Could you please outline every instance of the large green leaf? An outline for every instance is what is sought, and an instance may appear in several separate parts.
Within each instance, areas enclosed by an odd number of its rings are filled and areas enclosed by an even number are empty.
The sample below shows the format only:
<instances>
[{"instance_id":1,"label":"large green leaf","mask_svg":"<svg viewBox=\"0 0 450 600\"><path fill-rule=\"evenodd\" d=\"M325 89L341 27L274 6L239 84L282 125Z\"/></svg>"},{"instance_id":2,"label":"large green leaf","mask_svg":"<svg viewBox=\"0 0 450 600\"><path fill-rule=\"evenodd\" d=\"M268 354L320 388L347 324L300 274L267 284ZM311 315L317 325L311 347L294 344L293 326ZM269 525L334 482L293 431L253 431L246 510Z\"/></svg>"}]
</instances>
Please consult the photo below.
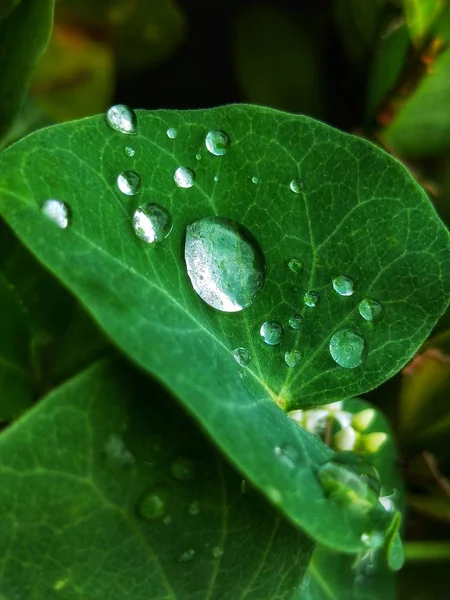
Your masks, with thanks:
<instances>
[{"instance_id":1,"label":"large green leaf","mask_svg":"<svg viewBox=\"0 0 450 600\"><path fill-rule=\"evenodd\" d=\"M12 126L14 118L20 107L23 95L33 68L37 60L47 45L52 27L54 0L21 0L20 4L0 23L0 138Z\"/></svg>"},{"instance_id":2,"label":"large green leaf","mask_svg":"<svg viewBox=\"0 0 450 600\"><path fill-rule=\"evenodd\" d=\"M101 117L55 127L33 134L1 154L1 212L29 248L70 287L124 352L165 382L205 427L227 454L290 518L324 544L348 552L362 548L360 537L369 524L362 517L327 501L314 473L331 452L287 418L280 408L322 403L356 394L376 386L400 368L424 339L449 300L449 237L423 192L399 163L364 140L341 133L311 119L250 106L234 106L207 111L138 113L139 133L132 138L109 129ZM195 220L213 215L235 219L255 233L263 249L268 269L265 287L253 305L238 313L221 313L204 304L192 289L183 261L184 229ZM155 248L134 237L131 216L139 200L161 203L172 212L175 225L170 237ZM345 326L361 332L369 352L363 365L354 369L340 368L329 355L330 336ZM74 223L66 230L60 229L40 212L44 200L56 197L69 203ZM142 175L142 187L135 203L117 190L117 174L133 167ZM213 156L205 150L205 133L219 127L228 133L232 144L224 156ZM281 321L287 330L281 344L273 347L264 344L258 330L266 319ZM367 296L382 302L384 317L376 323L367 322L358 314L358 301ZM178 188L173 181L174 170L181 165L196 169L196 182L190 189ZM331 280L342 273L354 279L357 292L345 298L334 291ZM253 360L247 368L240 368L230 352L237 347L247 348ZM287 368L283 353L299 347L305 356L296 368ZM302 305L302 294L313 289L321 295L317 308ZM298 310L305 318L299 331L287 328L289 316ZM292 273L286 264L291 257L300 257L306 267L302 273ZM289 185L293 178L303 178L303 189L294 194ZM178 136L171 140L166 134L167 127L177 128ZM124 150L131 143L136 153L131 160Z\"/></svg>"},{"instance_id":3,"label":"large green leaf","mask_svg":"<svg viewBox=\"0 0 450 600\"><path fill-rule=\"evenodd\" d=\"M293 587L301 579L312 549L312 542L291 526L255 492L242 493L239 478L210 447L166 394L134 372L123 371L116 362L113 366L103 363L91 368L51 394L2 435L0 440L1 482L0 588L3 598L70 599L183 599L194 596L213 599L261 598L276 599L289 598Z\"/></svg>"}]
</instances>

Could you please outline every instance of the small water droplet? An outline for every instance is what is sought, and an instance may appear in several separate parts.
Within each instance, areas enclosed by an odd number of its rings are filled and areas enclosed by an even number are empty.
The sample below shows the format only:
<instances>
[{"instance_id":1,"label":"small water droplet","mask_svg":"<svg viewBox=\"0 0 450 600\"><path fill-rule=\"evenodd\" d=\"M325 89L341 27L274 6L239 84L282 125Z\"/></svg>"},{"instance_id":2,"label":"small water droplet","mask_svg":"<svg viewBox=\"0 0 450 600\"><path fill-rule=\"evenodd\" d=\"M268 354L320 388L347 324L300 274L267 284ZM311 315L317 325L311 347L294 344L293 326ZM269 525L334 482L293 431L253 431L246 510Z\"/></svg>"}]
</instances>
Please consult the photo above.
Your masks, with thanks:
<instances>
[{"instance_id":1,"label":"small water droplet","mask_svg":"<svg viewBox=\"0 0 450 600\"><path fill-rule=\"evenodd\" d=\"M360 314L366 321L371 322L375 321L381 318L383 311L383 306L377 301L369 298L365 298L358 304L358 309Z\"/></svg>"},{"instance_id":2,"label":"small water droplet","mask_svg":"<svg viewBox=\"0 0 450 600\"><path fill-rule=\"evenodd\" d=\"M264 342L269 345L275 345L279 344L283 335L284 331L282 325L276 322L269 321L263 323L260 329L260 334L263 338Z\"/></svg>"},{"instance_id":3,"label":"small water droplet","mask_svg":"<svg viewBox=\"0 0 450 600\"><path fill-rule=\"evenodd\" d=\"M247 487L247 482L246 480L242 480L240 484L240 490L242 494L246 494L248 490Z\"/></svg>"},{"instance_id":4,"label":"small water droplet","mask_svg":"<svg viewBox=\"0 0 450 600\"><path fill-rule=\"evenodd\" d=\"M303 189L303 181L300 179L293 179L290 183L290 187L291 191L297 194L301 193Z\"/></svg>"},{"instance_id":5,"label":"small water droplet","mask_svg":"<svg viewBox=\"0 0 450 600\"><path fill-rule=\"evenodd\" d=\"M213 131L209 131L205 139L205 144L208 151L212 154L216 156L223 156L227 152L230 141L228 136L224 132L215 130Z\"/></svg>"},{"instance_id":6,"label":"small water droplet","mask_svg":"<svg viewBox=\"0 0 450 600\"><path fill-rule=\"evenodd\" d=\"M304 294L304 304L309 307L313 308L317 306L320 300L320 297L318 293L314 291L309 291Z\"/></svg>"},{"instance_id":7,"label":"small water droplet","mask_svg":"<svg viewBox=\"0 0 450 600\"><path fill-rule=\"evenodd\" d=\"M177 562L187 562L191 561L194 558L195 554L195 550L192 548L190 548L183 552L176 558Z\"/></svg>"},{"instance_id":8,"label":"small water droplet","mask_svg":"<svg viewBox=\"0 0 450 600\"><path fill-rule=\"evenodd\" d=\"M303 265L302 261L296 258L291 258L288 262L288 266L291 271L297 274L301 272L303 269Z\"/></svg>"},{"instance_id":9,"label":"small water droplet","mask_svg":"<svg viewBox=\"0 0 450 600\"><path fill-rule=\"evenodd\" d=\"M122 438L116 434L111 434L105 443L104 450L108 467L113 468L118 468L118 469L133 465L135 461L134 456L128 451Z\"/></svg>"},{"instance_id":10,"label":"small water droplet","mask_svg":"<svg viewBox=\"0 0 450 600\"><path fill-rule=\"evenodd\" d=\"M199 514L200 510L199 502L197 501L193 501L189 506L189 514L192 516L196 516Z\"/></svg>"},{"instance_id":11,"label":"small water droplet","mask_svg":"<svg viewBox=\"0 0 450 600\"><path fill-rule=\"evenodd\" d=\"M192 187L194 184L195 175L193 171L185 167L180 166L176 170L174 174L174 180L178 187L187 189Z\"/></svg>"},{"instance_id":12,"label":"small water droplet","mask_svg":"<svg viewBox=\"0 0 450 600\"><path fill-rule=\"evenodd\" d=\"M253 184L257 185L258 183L259 185L260 180L261 179L257 176L253 176L251 180Z\"/></svg>"},{"instance_id":13,"label":"small water droplet","mask_svg":"<svg viewBox=\"0 0 450 600\"><path fill-rule=\"evenodd\" d=\"M172 128L168 128L166 132L168 138L170 139L174 139L176 138L178 134L176 129Z\"/></svg>"},{"instance_id":14,"label":"small water droplet","mask_svg":"<svg viewBox=\"0 0 450 600\"><path fill-rule=\"evenodd\" d=\"M135 149L130 146L126 146L125 149L125 154L129 157L131 158L135 156Z\"/></svg>"},{"instance_id":15,"label":"small water droplet","mask_svg":"<svg viewBox=\"0 0 450 600\"><path fill-rule=\"evenodd\" d=\"M291 351L286 351L284 356L287 366L291 368L298 366L302 358L302 353L298 350L293 350Z\"/></svg>"},{"instance_id":16,"label":"small water droplet","mask_svg":"<svg viewBox=\"0 0 450 600\"><path fill-rule=\"evenodd\" d=\"M361 535L361 541L364 545L366 547L370 549L377 549L381 547L384 543L385 537L383 533L378 531L373 531L371 532L366 532Z\"/></svg>"},{"instance_id":17,"label":"small water droplet","mask_svg":"<svg viewBox=\"0 0 450 600\"><path fill-rule=\"evenodd\" d=\"M113 129L121 133L129 135L133 135L137 133L137 118L134 110L127 106L122 104L111 106L106 113L106 124Z\"/></svg>"},{"instance_id":18,"label":"small water droplet","mask_svg":"<svg viewBox=\"0 0 450 600\"><path fill-rule=\"evenodd\" d=\"M214 558L218 559L222 557L223 555L223 550L221 547L217 546L212 549L212 554Z\"/></svg>"},{"instance_id":19,"label":"small water droplet","mask_svg":"<svg viewBox=\"0 0 450 600\"><path fill-rule=\"evenodd\" d=\"M301 456L298 450L291 444L287 444L278 446L274 447L274 452L278 459L289 467L292 468L296 468L301 460Z\"/></svg>"},{"instance_id":20,"label":"small water droplet","mask_svg":"<svg viewBox=\"0 0 450 600\"><path fill-rule=\"evenodd\" d=\"M52 221L59 227L63 229L67 228L70 222L70 212L69 208L66 203L56 199L50 199L45 201L41 208L42 212L46 217Z\"/></svg>"},{"instance_id":21,"label":"small water droplet","mask_svg":"<svg viewBox=\"0 0 450 600\"><path fill-rule=\"evenodd\" d=\"M273 503L278 506L282 504L283 500L283 496L280 490L276 488L272 485L264 485L263 490L271 501Z\"/></svg>"},{"instance_id":22,"label":"small water droplet","mask_svg":"<svg viewBox=\"0 0 450 600\"><path fill-rule=\"evenodd\" d=\"M263 287L266 272L264 256L258 243L249 231L241 225L229 219L218 217L210 217L195 222L186 228L185 259L188 274L192 285L197 294L210 306L224 312L237 312L251 305Z\"/></svg>"},{"instance_id":23,"label":"small water droplet","mask_svg":"<svg viewBox=\"0 0 450 600\"><path fill-rule=\"evenodd\" d=\"M214 181L217 182L219 181L219 176L217 175L214 176Z\"/></svg>"},{"instance_id":24,"label":"small water droplet","mask_svg":"<svg viewBox=\"0 0 450 600\"><path fill-rule=\"evenodd\" d=\"M249 352L244 348L240 347L233 350L232 354L237 363L242 367L244 367L248 366L251 361L251 356Z\"/></svg>"},{"instance_id":25,"label":"small water droplet","mask_svg":"<svg viewBox=\"0 0 450 600\"><path fill-rule=\"evenodd\" d=\"M172 522L172 518L170 514L168 514L164 516L162 520L164 524L168 525L169 524Z\"/></svg>"},{"instance_id":26,"label":"small water droplet","mask_svg":"<svg viewBox=\"0 0 450 600\"><path fill-rule=\"evenodd\" d=\"M187 458L179 457L172 464L170 468L171 473L174 478L180 481L188 481L194 478L195 471L194 466L191 460Z\"/></svg>"},{"instance_id":27,"label":"small water droplet","mask_svg":"<svg viewBox=\"0 0 450 600\"><path fill-rule=\"evenodd\" d=\"M354 293L355 289L354 288L354 284L353 280L345 276L341 275L334 278L332 284L334 289L339 295L344 296L350 296Z\"/></svg>"},{"instance_id":28,"label":"small water droplet","mask_svg":"<svg viewBox=\"0 0 450 600\"><path fill-rule=\"evenodd\" d=\"M366 355L365 341L361 334L354 330L348 329L340 329L330 338L329 348L330 354L337 364L345 368L356 368L362 364Z\"/></svg>"},{"instance_id":29,"label":"small water droplet","mask_svg":"<svg viewBox=\"0 0 450 600\"><path fill-rule=\"evenodd\" d=\"M125 171L118 176L117 181L117 185L120 191L124 194L129 196L136 195L140 191L141 185L141 179L138 173L134 171Z\"/></svg>"},{"instance_id":30,"label":"small water droplet","mask_svg":"<svg viewBox=\"0 0 450 600\"><path fill-rule=\"evenodd\" d=\"M202 161L202 155L199 153L197 153L196 156L196 160L200 161L201 159Z\"/></svg>"},{"instance_id":31,"label":"small water droplet","mask_svg":"<svg viewBox=\"0 0 450 600\"><path fill-rule=\"evenodd\" d=\"M157 519L164 516L168 511L170 492L168 486L164 485L160 485L154 487L147 491L147 492L140 501L138 508L140 514L144 519L151 520Z\"/></svg>"},{"instance_id":32,"label":"small water droplet","mask_svg":"<svg viewBox=\"0 0 450 600\"><path fill-rule=\"evenodd\" d=\"M154 203L145 203L138 208L134 213L133 218L133 228L138 238L150 244L161 241L169 236L173 227L173 219L169 212L162 206Z\"/></svg>"},{"instance_id":33,"label":"small water droplet","mask_svg":"<svg viewBox=\"0 0 450 600\"><path fill-rule=\"evenodd\" d=\"M300 314L296 313L289 318L289 325L292 329L297 330L299 329L303 321L303 317Z\"/></svg>"}]
</instances>

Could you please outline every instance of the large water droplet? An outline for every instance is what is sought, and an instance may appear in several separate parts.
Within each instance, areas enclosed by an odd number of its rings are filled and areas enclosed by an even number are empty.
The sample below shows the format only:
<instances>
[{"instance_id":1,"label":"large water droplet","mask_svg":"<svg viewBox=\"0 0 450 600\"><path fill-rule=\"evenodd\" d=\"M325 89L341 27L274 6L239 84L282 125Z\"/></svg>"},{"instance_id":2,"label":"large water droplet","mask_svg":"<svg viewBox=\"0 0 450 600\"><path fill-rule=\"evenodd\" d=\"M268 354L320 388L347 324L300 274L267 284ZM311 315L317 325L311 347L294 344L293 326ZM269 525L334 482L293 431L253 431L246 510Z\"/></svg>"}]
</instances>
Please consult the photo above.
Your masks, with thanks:
<instances>
[{"instance_id":1,"label":"large water droplet","mask_svg":"<svg viewBox=\"0 0 450 600\"><path fill-rule=\"evenodd\" d=\"M224 132L215 130L213 131L209 131L205 139L205 144L208 151L212 154L216 156L223 156L227 151L230 141L228 136Z\"/></svg>"},{"instance_id":2,"label":"large water droplet","mask_svg":"<svg viewBox=\"0 0 450 600\"><path fill-rule=\"evenodd\" d=\"M260 329L260 334L266 344L271 345L275 345L279 344L283 335L284 331L282 325L276 322L269 321L263 323Z\"/></svg>"},{"instance_id":3,"label":"large water droplet","mask_svg":"<svg viewBox=\"0 0 450 600\"><path fill-rule=\"evenodd\" d=\"M164 516L168 512L170 493L168 486L160 485L152 488L146 493L140 501L138 507L140 515L147 520L153 520Z\"/></svg>"},{"instance_id":4,"label":"large water droplet","mask_svg":"<svg viewBox=\"0 0 450 600\"><path fill-rule=\"evenodd\" d=\"M193 171L185 167L180 166L176 170L174 174L174 180L178 187L187 189L192 187L194 185L195 175Z\"/></svg>"},{"instance_id":5,"label":"large water droplet","mask_svg":"<svg viewBox=\"0 0 450 600\"><path fill-rule=\"evenodd\" d=\"M176 129L172 128L168 128L166 132L168 138L170 139L174 139L176 138L178 134Z\"/></svg>"},{"instance_id":6,"label":"large water droplet","mask_svg":"<svg viewBox=\"0 0 450 600\"><path fill-rule=\"evenodd\" d=\"M174 478L180 481L188 481L194 478L195 472L194 466L191 460L187 458L179 457L172 464L170 468L171 473Z\"/></svg>"},{"instance_id":7,"label":"large water droplet","mask_svg":"<svg viewBox=\"0 0 450 600\"><path fill-rule=\"evenodd\" d=\"M68 206L63 202L59 200L55 199L50 199L45 201L41 209L43 214L52 221L59 227L63 229L67 228L69 224L70 220L70 211Z\"/></svg>"},{"instance_id":8,"label":"large water droplet","mask_svg":"<svg viewBox=\"0 0 450 600\"><path fill-rule=\"evenodd\" d=\"M358 309L360 314L365 320L370 322L375 321L381 318L383 311L383 306L377 301L369 298L365 298L358 304Z\"/></svg>"},{"instance_id":9,"label":"large water droplet","mask_svg":"<svg viewBox=\"0 0 450 600\"><path fill-rule=\"evenodd\" d=\"M354 368L360 366L364 361L366 354L365 342L361 334L354 330L348 329L340 329L331 337L329 347L330 354L337 364L345 368Z\"/></svg>"},{"instance_id":10,"label":"large water droplet","mask_svg":"<svg viewBox=\"0 0 450 600\"><path fill-rule=\"evenodd\" d=\"M134 110L127 106L122 104L111 106L106 113L106 121L109 127L121 133L125 134L132 135L137 133L137 119Z\"/></svg>"},{"instance_id":11,"label":"large water droplet","mask_svg":"<svg viewBox=\"0 0 450 600\"><path fill-rule=\"evenodd\" d=\"M191 561L194 557L195 555L195 551L193 548L189 548L183 552L176 558L177 562L187 562Z\"/></svg>"},{"instance_id":12,"label":"large water droplet","mask_svg":"<svg viewBox=\"0 0 450 600\"><path fill-rule=\"evenodd\" d=\"M136 194L140 191L141 185L141 179L138 173L134 171L125 171L118 176L117 181L117 185L119 189L123 194L131 196Z\"/></svg>"},{"instance_id":13,"label":"large water droplet","mask_svg":"<svg viewBox=\"0 0 450 600\"><path fill-rule=\"evenodd\" d=\"M301 193L303 189L303 181L299 179L293 179L290 183L290 187L291 191L297 194Z\"/></svg>"},{"instance_id":14,"label":"large water droplet","mask_svg":"<svg viewBox=\"0 0 450 600\"><path fill-rule=\"evenodd\" d=\"M296 258L291 258L288 262L288 266L291 271L297 274L301 272L303 269L303 264L301 260Z\"/></svg>"},{"instance_id":15,"label":"large water droplet","mask_svg":"<svg viewBox=\"0 0 450 600\"><path fill-rule=\"evenodd\" d=\"M303 321L303 317L300 314L296 313L289 318L289 325L292 329L297 330L299 329Z\"/></svg>"},{"instance_id":16,"label":"large water droplet","mask_svg":"<svg viewBox=\"0 0 450 600\"><path fill-rule=\"evenodd\" d=\"M302 358L302 353L298 350L293 350L291 351L286 351L284 356L287 366L291 368L298 366Z\"/></svg>"},{"instance_id":17,"label":"large water droplet","mask_svg":"<svg viewBox=\"0 0 450 600\"><path fill-rule=\"evenodd\" d=\"M133 216L133 228L138 238L150 244L162 241L171 233L173 225L173 220L169 212L163 206L153 203L145 203L136 210Z\"/></svg>"},{"instance_id":18,"label":"large water droplet","mask_svg":"<svg viewBox=\"0 0 450 600\"><path fill-rule=\"evenodd\" d=\"M318 293L314 291L309 291L304 294L304 299L303 297L304 303L305 305L312 308L317 306L320 300L320 297Z\"/></svg>"},{"instance_id":19,"label":"large water droplet","mask_svg":"<svg viewBox=\"0 0 450 600\"><path fill-rule=\"evenodd\" d=\"M354 293L355 289L354 288L354 284L353 280L345 276L341 275L334 278L332 283L334 289L339 295L344 296L350 296Z\"/></svg>"},{"instance_id":20,"label":"large water droplet","mask_svg":"<svg viewBox=\"0 0 450 600\"><path fill-rule=\"evenodd\" d=\"M135 156L135 152L134 148L130 146L126 146L125 149L125 154L129 157L131 158Z\"/></svg>"},{"instance_id":21,"label":"large water droplet","mask_svg":"<svg viewBox=\"0 0 450 600\"><path fill-rule=\"evenodd\" d=\"M251 356L247 349L240 347L241 348L236 348L232 353L234 358L238 364L242 367L244 367L248 366L251 361Z\"/></svg>"},{"instance_id":22,"label":"large water droplet","mask_svg":"<svg viewBox=\"0 0 450 600\"><path fill-rule=\"evenodd\" d=\"M195 291L208 305L225 312L237 312L252 304L263 286L265 279L265 260L259 244L248 230L232 220L219 217L210 217L195 222L186 228L185 260L189 277Z\"/></svg>"}]
</instances>

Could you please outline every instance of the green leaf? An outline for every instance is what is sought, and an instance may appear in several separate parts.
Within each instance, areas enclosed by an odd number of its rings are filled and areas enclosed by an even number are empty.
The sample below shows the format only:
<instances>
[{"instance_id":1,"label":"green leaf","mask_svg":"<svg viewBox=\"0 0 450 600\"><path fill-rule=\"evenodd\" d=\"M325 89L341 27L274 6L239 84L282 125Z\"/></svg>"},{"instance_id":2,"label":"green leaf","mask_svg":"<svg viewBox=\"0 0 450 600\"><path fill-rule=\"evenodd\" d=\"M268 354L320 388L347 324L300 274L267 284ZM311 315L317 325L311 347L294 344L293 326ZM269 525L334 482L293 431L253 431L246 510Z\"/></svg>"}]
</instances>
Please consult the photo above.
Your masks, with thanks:
<instances>
[{"instance_id":1,"label":"green leaf","mask_svg":"<svg viewBox=\"0 0 450 600\"><path fill-rule=\"evenodd\" d=\"M23 96L31 73L39 57L47 45L52 28L54 0L21 0L20 4L0 23L0 139L12 125L15 116L20 108Z\"/></svg>"},{"instance_id":2,"label":"green leaf","mask_svg":"<svg viewBox=\"0 0 450 600\"><path fill-rule=\"evenodd\" d=\"M17 6L21 1L22 0L0 0L0 20L8 16Z\"/></svg>"},{"instance_id":3,"label":"green leaf","mask_svg":"<svg viewBox=\"0 0 450 600\"><path fill-rule=\"evenodd\" d=\"M115 362L97 364L55 391L0 436L1 487L0 586L4 598L17 597L43 599L69 598L155 600L195 597L220 598L288 599L302 576L311 552L311 541L292 527L255 492L241 493L240 479L200 435L191 422L163 391L141 376Z\"/></svg>"},{"instance_id":4,"label":"green leaf","mask_svg":"<svg viewBox=\"0 0 450 600\"><path fill-rule=\"evenodd\" d=\"M428 32L444 6L446 0L403 0L404 11L406 22L410 31L411 37L415 43L419 43Z\"/></svg>"},{"instance_id":5,"label":"green leaf","mask_svg":"<svg viewBox=\"0 0 450 600\"><path fill-rule=\"evenodd\" d=\"M76 294L118 346L136 362L159 377L174 392L232 460L283 512L320 542L343 551L358 551L367 521L325 499L315 473L331 451L289 420L277 404L287 408L325 403L375 387L401 367L423 341L449 301L449 236L423 192L399 163L364 140L344 134L310 119L250 106L234 106L207 111L138 113L139 134L127 137L108 128L100 117L45 129L8 148L1 156L0 210L27 246ZM215 214L237 220L255 234L264 251L268 272L264 290L251 307L233 314L214 311L195 295L182 262L185 228L195 220ZM141 198L167 207L176 222L169 238L153 248L133 235L131 216ZM350 369L337 366L328 351L331 335L345 326L362 333L369 353L362 366ZM60 198L70 205L73 224L63 231L40 212L47 198ZM121 194L116 187L118 174L133 167L142 177L142 188L136 199ZM232 142L224 156L214 156L205 150L205 133L220 126ZM286 329L282 342L273 348L263 343L259 331L263 321L279 320ZM382 302L384 312L379 322L366 322L358 312L358 303L367 296ZM195 184L189 189L176 187L172 177L180 164L196 170ZM341 273L353 278L357 292L345 298L333 290L332 279ZM233 358L232 349L246 347L253 361L242 369ZM304 355L298 367L289 369L283 355L297 346ZM302 305L302 295L312 289L321 294L317 308ZM297 311L305 317L300 331L289 329L287 320ZM286 264L293 257L300 257L305 267L302 273L293 273ZM292 191L289 183L295 178L304 179L303 190ZM175 140L165 135L168 126L179 131ZM132 160L123 150L130 143L136 151ZM288 447L290 459L274 450Z\"/></svg>"}]
</instances>

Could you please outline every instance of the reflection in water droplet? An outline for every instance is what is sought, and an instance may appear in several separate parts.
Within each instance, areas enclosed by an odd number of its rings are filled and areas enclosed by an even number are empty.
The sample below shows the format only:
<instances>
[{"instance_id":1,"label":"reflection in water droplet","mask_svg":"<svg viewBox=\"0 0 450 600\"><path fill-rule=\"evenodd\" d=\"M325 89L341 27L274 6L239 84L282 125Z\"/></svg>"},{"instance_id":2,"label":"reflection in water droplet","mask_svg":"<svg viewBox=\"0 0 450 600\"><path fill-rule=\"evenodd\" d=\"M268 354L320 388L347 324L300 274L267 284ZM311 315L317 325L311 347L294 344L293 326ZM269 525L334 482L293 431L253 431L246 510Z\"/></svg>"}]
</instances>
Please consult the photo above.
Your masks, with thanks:
<instances>
[{"instance_id":1,"label":"reflection in water droplet","mask_svg":"<svg viewBox=\"0 0 450 600\"><path fill-rule=\"evenodd\" d=\"M194 478L195 471L194 466L191 460L187 458L179 457L172 464L170 468L171 473L174 478L180 481L188 481Z\"/></svg>"},{"instance_id":2,"label":"reflection in water droplet","mask_svg":"<svg viewBox=\"0 0 450 600\"><path fill-rule=\"evenodd\" d=\"M358 309L360 314L365 320L370 322L375 321L381 318L383 311L383 306L377 301L369 298L365 298L358 304Z\"/></svg>"},{"instance_id":3,"label":"reflection in water droplet","mask_svg":"<svg viewBox=\"0 0 450 600\"><path fill-rule=\"evenodd\" d=\"M212 554L214 558L221 558L223 555L223 549L218 546L217 546L212 549Z\"/></svg>"},{"instance_id":4,"label":"reflection in water droplet","mask_svg":"<svg viewBox=\"0 0 450 600\"><path fill-rule=\"evenodd\" d=\"M138 238L150 244L161 241L167 237L171 233L173 225L173 220L169 212L163 206L153 203L145 203L136 210L133 216L133 228Z\"/></svg>"},{"instance_id":5,"label":"reflection in water droplet","mask_svg":"<svg viewBox=\"0 0 450 600\"><path fill-rule=\"evenodd\" d=\"M261 179L257 176L253 176L251 180L253 184L259 184L260 180Z\"/></svg>"},{"instance_id":6,"label":"reflection in water droplet","mask_svg":"<svg viewBox=\"0 0 450 600\"><path fill-rule=\"evenodd\" d=\"M365 342L361 334L354 330L348 329L342 329L338 331L331 337L329 347L330 354L337 364L345 368L354 368L360 366L364 361L366 354Z\"/></svg>"},{"instance_id":7,"label":"reflection in water droplet","mask_svg":"<svg viewBox=\"0 0 450 600\"><path fill-rule=\"evenodd\" d=\"M134 171L125 171L118 176L117 181L117 185L119 189L123 194L131 196L136 194L140 191L141 185L141 179L138 173Z\"/></svg>"},{"instance_id":8,"label":"reflection in water droplet","mask_svg":"<svg viewBox=\"0 0 450 600\"><path fill-rule=\"evenodd\" d=\"M176 129L172 128L168 128L166 132L168 138L173 139L175 139L176 138L178 134Z\"/></svg>"},{"instance_id":9,"label":"reflection in water droplet","mask_svg":"<svg viewBox=\"0 0 450 600\"><path fill-rule=\"evenodd\" d=\"M303 322L303 318L300 314L296 313L289 318L289 326L293 329L298 330Z\"/></svg>"},{"instance_id":10,"label":"reflection in water droplet","mask_svg":"<svg viewBox=\"0 0 450 600\"><path fill-rule=\"evenodd\" d=\"M191 188L194 184L195 175L193 171L185 167L181 167L177 168L174 174L174 180L178 187L188 189L186 188Z\"/></svg>"},{"instance_id":11,"label":"reflection in water droplet","mask_svg":"<svg viewBox=\"0 0 450 600\"><path fill-rule=\"evenodd\" d=\"M299 179L293 179L290 184L290 187L291 191L297 194L301 193L303 189L303 181Z\"/></svg>"},{"instance_id":12,"label":"reflection in water droplet","mask_svg":"<svg viewBox=\"0 0 450 600\"><path fill-rule=\"evenodd\" d=\"M124 134L132 135L137 133L137 120L135 112L129 107L125 105L120 104L110 107L106 113L106 122L108 126L117 131Z\"/></svg>"},{"instance_id":13,"label":"reflection in water droplet","mask_svg":"<svg viewBox=\"0 0 450 600\"><path fill-rule=\"evenodd\" d=\"M116 434L111 434L105 443L104 450L107 466L111 468L123 468L134 464L135 460L133 455L128 451L122 438Z\"/></svg>"},{"instance_id":14,"label":"reflection in water droplet","mask_svg":"<svg viewBox=\"0 0 450 600\"><path fill-rule=\"evenodd\" d=\"M197 501L193 501L189 506L189 514L192 516L196 516L199 514L200 510L199 502Z\"/></svg>"},{"instance_id":15,"label":"reflection in water droplet","mask_svg":"<svg viewBox=\"0 0 450 600\"><path fill-rule=\"evenodd\" d=\"M309 307L316 307L320 301L320 297L318 293L314 291L309 291L304 294L304 304Z\"/></svg>"},{"instance_id":16,"label":"reflection in water droplet","mask_svg":"<svg viewBox=\"0 0 450 600\"><path fill-rule=\"evenodd\" d=\"M334 289L339 295L344 296L349 296L353 294L355 290L354 287L354 282L349 278L345 276L341 275L334 278L332 283Z\"/></svg>"},{"instance_id":17,"label":"reflection in water droplet","mask_svg":"<svg viewBox=\"0 0 450 600\"><path fill-rule=\"evenodd\" d=\"M260 329L260 334L263 338L264 342L269 345L276 345L280 342L284 332L282 325L276 322L264 322Z\"/></svg>"},{"instance_id":18,"label":"reflection in water droplet","mask_svg":"<svg viewBox=\"0 0 450 600\"><path fill-rule=\"evenodd\" d=\"M246 367L251 361L251 356L249 352L245 348L239 347L241 348L236 348L232 353L234 358L238 364L242 367Z\"/></svg>"},{"instance_id":19,"label":"reflection in water droplet","mask_svg":"<svg viewBox=\"0 0 450 600\"><path fill-rule=\"evenodd\" d=\"M56 199L50 199L45 201L41 208L42 212L46 217L52 221L59 227L63 229L67 228L70 222L70 212L69 208L66 203Z\"/></svg>"},{"instance_id":20,"label":"reflection in water droplet","mask_svg":"<svg viewBox=\"0 0 450 600\"><path fill-rule=\"evenodd\" d=\"M138 509L141 516L147 520L151 520L159 518L165 515L168 511L170 492L168 486L164 485L160 485L152 488L146 493L139 503Z\"/></svg>"},{"instance_id":21,"label":"reflection in water droplet","mask_svg":"<svg viewBox=\"0 0 450 600\"><path fill-rule=\"evenodd\" d=\"M129 157L131 158L134 157L135 153L135 149L130 146L126 146L125 149L125 154Z\"/></svg>"},{"instance_id":22,"label":"reflection in water droplet","mask_svg":"<svg viewBox=\"0 0 450 600\"><path fill-rule=\"evenodd\" d=\"M217 131L209 131L205 140L205 144L208 151L212 154L216 156L223 156L227 151L230 141L228 136L224 132L215 130Z\"/></svg>"},{"instance_id":23,"label":"reflection in water droplet","mask_svg":"<svg viewBox=\"0 0 450 600\"><path fill-rule=\"evenodd\" d=\"M177 562L187 562L191 561L194 558L195 554L195 550L192 548L190 548L183 552L176 558Z\"/></svg>"},{"instance_id":24,"label":"reflection in water droplet","mask_svg":"<svg viewBox=\"0 0 450 600\"><path fill-rule=\"evenodd\" d=\"M288 367L292 368L297 366L300 362L302 357L302 353L298 350L293 350L291 351L286 351L285 354L285 361Z\"/></svg>"},{"instance_id":25,"label":"reflection in water droplet","mask_svg":"<svg viewBox=\"0 0 450 600\"><path fill-rule=\"evenodd\" d=\"M296 258L291 258L288 262L288 266L291 271L297 274L301 272L303 269L303 265L302 261Z\"/></svg>"},{"instance_id":26,"label":"reflection in water droplet","mask_svg":"<svg viewBox=\"0 0 450 600\"><path fill-rule=\"evenodd\" d=\"M248 230L234 221L219 217L210 217L195 222L187 227L185 246L185 260L189 277L194 290L208 305L225 312L237 312L252 304L262 288L265 280L265 260L259 244Z\"/></svg>"}]
</instances>

